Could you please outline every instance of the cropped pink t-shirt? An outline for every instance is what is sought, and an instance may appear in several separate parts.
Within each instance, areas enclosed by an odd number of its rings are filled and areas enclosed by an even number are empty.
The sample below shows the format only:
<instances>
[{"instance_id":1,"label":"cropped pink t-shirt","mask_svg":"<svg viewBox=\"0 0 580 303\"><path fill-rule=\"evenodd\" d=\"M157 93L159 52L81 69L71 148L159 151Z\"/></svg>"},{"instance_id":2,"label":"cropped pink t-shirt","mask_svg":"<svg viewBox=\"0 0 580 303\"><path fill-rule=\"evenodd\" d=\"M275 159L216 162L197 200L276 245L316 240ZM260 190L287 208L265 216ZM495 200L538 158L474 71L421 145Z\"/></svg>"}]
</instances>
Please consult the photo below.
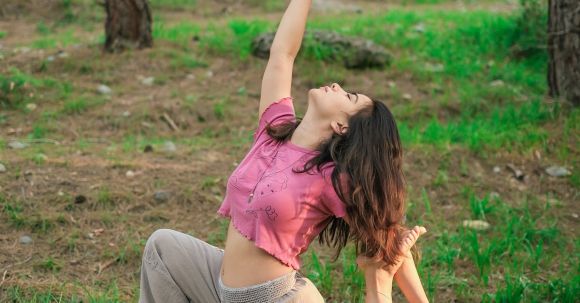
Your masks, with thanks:
<instances>
[{"instance_id":1,"label":"cropped pink t-shirt","mask_svg":"<svg viewBox=\"0 0 580 303\"><path fill-rule=\"evenodd\" d=\"M256 246L264 250L285 264L297 270L301 267L300 255L307 250L310 243L330 221L331 216L342 217L346 214L346 206L338 197L332 185L330 176L334 167L333 163L326 164L319 172L316 168L307 173L294 173L292 168L302 168L305 163L319 152L292 144L289 140L283 143L276 142L266 131L266 125L272 121L274 125L287 120L295 121L295 114L291 96L275 101L263 112L254 135L253 145L247 155L228 178L225 197L217 213L222 216L230 218L237 230L247 238L255 242Z\"/></svg>"}]
</instances>

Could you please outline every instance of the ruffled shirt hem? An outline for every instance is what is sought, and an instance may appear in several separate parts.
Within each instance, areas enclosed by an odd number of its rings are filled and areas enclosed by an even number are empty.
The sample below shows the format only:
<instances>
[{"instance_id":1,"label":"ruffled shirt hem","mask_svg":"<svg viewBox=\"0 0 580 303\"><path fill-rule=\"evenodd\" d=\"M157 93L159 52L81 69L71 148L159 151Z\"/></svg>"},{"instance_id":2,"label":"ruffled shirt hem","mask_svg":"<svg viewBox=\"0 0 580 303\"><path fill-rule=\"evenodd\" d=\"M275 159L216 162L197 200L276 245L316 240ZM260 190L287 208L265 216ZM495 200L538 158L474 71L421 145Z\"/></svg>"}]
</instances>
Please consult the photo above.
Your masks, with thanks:
<instances>
[{"instance_id":1,"label":"ruffled shirt hem","mask_svg":"<svg viewBox=\"0 0 580 303\"><path fill-rule=\"evenodd\" d=\"M279 253L275 252L268 248L258 243L248 234L239 227L237 221L230 215L226 213L219 210L218 209L218 214L224 217L230 218L233 224L237 231L241 234L247 239L255 243L256 246L261 249L265 251L277 259L282 263L287 266L292 267L293 269L298 271L300 268L300 266L295 265L294 262L291 262L284 260L284 256L280 255Z\"/></svg>"}]
</instances>

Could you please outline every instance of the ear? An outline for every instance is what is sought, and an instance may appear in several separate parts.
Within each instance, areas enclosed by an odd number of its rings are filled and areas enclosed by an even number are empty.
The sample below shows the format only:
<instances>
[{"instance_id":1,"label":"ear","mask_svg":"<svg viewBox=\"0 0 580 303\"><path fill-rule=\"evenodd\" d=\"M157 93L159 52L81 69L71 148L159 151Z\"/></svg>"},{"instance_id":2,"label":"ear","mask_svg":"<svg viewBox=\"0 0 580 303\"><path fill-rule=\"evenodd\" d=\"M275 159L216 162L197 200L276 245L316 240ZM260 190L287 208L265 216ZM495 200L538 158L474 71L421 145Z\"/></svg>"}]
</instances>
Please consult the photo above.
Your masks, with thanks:
<instances>
[{"instance_id":1,"label":"ear","mask_svg":"<svg viewBox=\"0 0 580 303\"><path fill-rule=\"evenodd\" d=\"M339 135L343 135L347 132L348 128L348 126L340 122L336 121L332 121L331 123L331 127L335 133Z\"/></svg>"}]
</instances>

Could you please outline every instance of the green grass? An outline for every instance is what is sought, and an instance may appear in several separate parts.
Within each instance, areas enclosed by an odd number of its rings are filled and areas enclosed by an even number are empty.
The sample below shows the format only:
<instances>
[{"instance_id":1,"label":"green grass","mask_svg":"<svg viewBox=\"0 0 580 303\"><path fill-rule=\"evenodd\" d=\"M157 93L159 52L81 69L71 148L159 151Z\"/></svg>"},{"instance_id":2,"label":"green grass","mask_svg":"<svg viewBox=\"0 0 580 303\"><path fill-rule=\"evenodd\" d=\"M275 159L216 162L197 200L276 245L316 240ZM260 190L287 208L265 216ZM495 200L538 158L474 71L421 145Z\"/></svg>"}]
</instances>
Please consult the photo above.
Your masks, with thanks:
<instances>
[{"instance_id":1,"label":"green grass","mask_svg":"<svg viewBox=\"0 0 580 303\"><path fill-rule=\"evenodd\" d=\"M32 42L31 47L39 49L48 49L63 48L70 45L80 43L81 39L75 34L75 28L68 28L68 29L55 32L51 32L50 29L44 29L44 35Z\"/></svg>"},{"instance_id":2,"label":"green grass","mask_svg":"<svg viewBox=\"0 0 580 303\"><path fill-rule=\"evenodd\" d=\"M432 104L445 104L460 108L460 113L447 121L440 121L434 116L417 121L416 109L407 113L398 107L394 109L399 121L403 139L408 144L432 144L439 147L451 144L463 144L474 152L496 151L500 149L523 151L532 148L546 149L548 134L540 125L559 117L559 104L551 105L542 101L545 93L547 57L542 51L530 57L518 59L510 52L511 48L527 38L523 37L520 13L502 14L485 11L471 11L465 12L429 10L419 11L394 10L383 14L317 19L308 24L309 28L334 30L346 35L365 37L390 49L400 49L393 69L412 72L420 83L432 83L441 90L443 94L432 93L428 102ZM170 28L158 25L157 37L177 42L189 41L192 35L200 35L200 45L206 54L229 56L233 59L246 61L250 53L250 41L259 34L274 29L274 24L263 20L243 20L233 19L228 24L228 28L218 27L210 23L204 30L194 24L184 22ZM340 81L340 68L328 66L303 72L312 75L315 84L331 81ZM315 43L306 39L301 55L316 61L325 57L326 51ZM442 65L441 71L429 71L425 68L429 63ZM579 127L569 125L566 131L577 131ZM392 94L398 100L403 94ZM578 111L573 111L572 116L577 117ZM321 71L330 71L327 77ZM422 31L415 30L419 24ZM490 85L494 81L501 84Z\"/></svg>"},{"instance_id":3,"label":"green grass","mask_svg":"<svg viewBox=\"0 0 580 303\"><path fill-rule=\"evenodd\" d=\"M66 100L71 94L73 87L71 83L66 81L60 81L50 77L27 73L22 71L15 67L10 67L5 74L0 74L0 108L4 107L10 109L23 108L26 104L35 102L38 92L42 92L44 98L53 98L59 100Z\"/></svg>"},{"instance_id":4,"label":"green grass","mask_svg":"<svg viewBox=\"0 0 580 303\"><path fill-rule=\"evenodd\" d=\"M492 225L489 230L477 231L462 227L461 220L454 222L441 221L443 209L433 209L431 214L424 209L431 207L426 204L409 212L410 225L420 221L429 227L430 232L421 245L423 252L422 259L418 265L423 284L431 300L439 296L441 291L450 290L459 301L508 302L573 302L579 290L578 283L580 277L578 253L579 241L564 234L558 216L553 213L549 203L541 203L541 199L531 196L521 201L505 201L498 197L492 199L488 194L480 198L468 187L464 194L467 204L457 200L456 206L465 205L461 212L465 219L484 219ZM304 268L308 275L324 293L335 298L349 298L353 302L363 302L364 279L356 269L353 247L349 244L342 253L343 267L338 269L326 258L321 258L311 249L304 257Z\"/></svg>"},{"instance_id":5,"label":"green grass","mask_svg":"<svg viewBox=\"0 0 580 303\"><path fill-rule=\"evenodd\" d=\"M64 285L49 290L41 291L33 288L27 289L15 286L7 287L5 291L7 300L10 302L19 303L51 303L55 302L62 303L75 303L79 302L100 303L109 303L126 302L121 299L118 287L115 282L108 285L101 285L98 287L104 290L100 292L95 292L87 288L87 286L79 283L73 283L78 294L64 294Z\"/></svg>"},{"instance_id":6,"label":"green grass","mask_svg":"<svg viewBox=\"0 0 580 303\"><path fill-rule=\"evenodd\" d=\"M197 0L151 0L150 3L152 8L155 9L177 9L190 8L194 8L198 5Z\"/></svg>"}]
</instances>

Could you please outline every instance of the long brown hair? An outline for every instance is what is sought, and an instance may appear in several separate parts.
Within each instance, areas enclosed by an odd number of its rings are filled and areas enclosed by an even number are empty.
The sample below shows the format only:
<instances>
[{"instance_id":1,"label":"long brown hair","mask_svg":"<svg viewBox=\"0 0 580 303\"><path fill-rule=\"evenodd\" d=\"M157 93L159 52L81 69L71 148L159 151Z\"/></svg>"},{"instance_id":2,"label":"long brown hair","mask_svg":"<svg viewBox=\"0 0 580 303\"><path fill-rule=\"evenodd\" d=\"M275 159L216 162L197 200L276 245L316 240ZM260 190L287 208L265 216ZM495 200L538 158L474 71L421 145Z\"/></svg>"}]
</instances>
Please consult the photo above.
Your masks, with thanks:
<instances>
[{"instance_id":1,"label":"long brown hair","mask_svg":"<svg viewBox=\"0 0 580 303\"><path fill-rule=\"evenodd\" d=\"M319 172L324 164L334 162L335 166L331 178L334 189L341 200L345 203L350 225L341 218L333 217L319 235L319 243L328 245L337 249L332 261L336 260L350 238L354 241L357 255L362 254L368 257L380 256L389 265L394 264L396 257L402 253L399 246L405 209L406 183L402 169L403 157L402 145L394 117L386 105L379 100L373 100L372 105L365 108L349 118L348 131L341 136L335 133L318 147L318 154L306 162L303 168L294 172L302 173L316 168ZM267 126L267 133L279 142L289 140L302 119L297 117L296 122L291 121ZM340 177L346 175L346 180ZM340 184L347 184L345 188Z\"/></svg>"}]
</instances>

